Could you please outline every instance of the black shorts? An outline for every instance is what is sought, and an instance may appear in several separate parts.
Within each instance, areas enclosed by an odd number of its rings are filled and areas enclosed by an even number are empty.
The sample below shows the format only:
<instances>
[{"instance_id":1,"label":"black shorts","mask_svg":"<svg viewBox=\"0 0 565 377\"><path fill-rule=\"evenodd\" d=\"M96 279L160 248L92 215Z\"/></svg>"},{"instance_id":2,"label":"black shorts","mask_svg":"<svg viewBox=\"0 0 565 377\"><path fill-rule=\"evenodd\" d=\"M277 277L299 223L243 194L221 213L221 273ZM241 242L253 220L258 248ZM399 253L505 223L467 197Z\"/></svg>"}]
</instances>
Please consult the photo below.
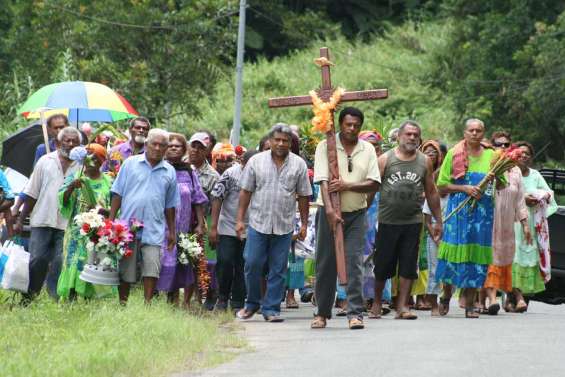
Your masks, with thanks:
<instances>
[{"instance_id":1,"label":"black shorts","mask_svg":"<svg viewBox=\"0 0 565 377\"><path fill-rule=\"evenodd\" d=\"M376 238L374 260L374 271L375 279L379 281L384 281L394 276L398 272L398 276L408 279L414 280L418 278L417 269L418 265L419 245L422 223L401 225L381 224L379 222Z\"/></svg>"}]
</instances>

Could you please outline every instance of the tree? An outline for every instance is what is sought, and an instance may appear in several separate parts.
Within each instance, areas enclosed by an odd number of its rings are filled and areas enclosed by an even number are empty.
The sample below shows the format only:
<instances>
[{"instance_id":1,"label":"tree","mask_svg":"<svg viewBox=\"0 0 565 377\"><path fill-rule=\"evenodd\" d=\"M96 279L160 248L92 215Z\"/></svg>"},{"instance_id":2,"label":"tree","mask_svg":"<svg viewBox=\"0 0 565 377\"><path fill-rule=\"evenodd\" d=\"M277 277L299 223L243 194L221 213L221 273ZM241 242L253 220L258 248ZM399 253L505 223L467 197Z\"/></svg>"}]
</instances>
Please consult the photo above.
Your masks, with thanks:
<instances>
[{"instance_id":1,"label":"tree","mask_svg":"<svg viewBox=\"0 0 565 377\"><path fill-rule=\"evenodd\" d=\"M436 76L436 84L452 96L455 107L460 115L459 128L463 124L462 119L476 115L483 119L491 130L502 128L511 131L515 138L525 138L540 147L553 137L564 136L561 130L555 125L560 123L559 110L553 105L553 112L546 112L542 110L549 95L540 91L540 82L547 83L549 67L542 68L532 52L551 47L539 41L535 43L537 31L536 25L552 25L565 7L564 2L553 0L542 0L534 2L526 0L511 0L503 2L480 0L470 2L462 0L447 0L444 5L446 14L456 20L456 28L446 49L438 53ZM550 157L560 159L564 158L561 150L551 149ZM562 69L562 64L558 64L551 70ZM552 64L558 63L556 56L552 56Z\"/></svg>"}]
</instances>

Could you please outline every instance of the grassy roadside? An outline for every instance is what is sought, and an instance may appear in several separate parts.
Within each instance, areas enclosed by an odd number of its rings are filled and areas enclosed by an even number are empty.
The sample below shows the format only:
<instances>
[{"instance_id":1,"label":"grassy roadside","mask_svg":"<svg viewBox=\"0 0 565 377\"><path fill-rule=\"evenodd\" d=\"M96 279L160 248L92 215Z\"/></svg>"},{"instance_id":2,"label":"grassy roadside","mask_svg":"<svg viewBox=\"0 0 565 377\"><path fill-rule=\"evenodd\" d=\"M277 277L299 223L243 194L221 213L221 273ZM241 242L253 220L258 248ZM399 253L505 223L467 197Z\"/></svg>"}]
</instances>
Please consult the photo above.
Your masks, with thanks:
<instances>
[{"instance_id":1,"label":"grassy roadside","mask_svg":"<svg viewBox=\"0 0 565 377\"><path fill-rule=\"evenodd\" d=\"M17 376L36 377L97 376L165 376L177 371L188 371L212 366L231 359L235 354L234 350L244 348L245 342L235 334L231 315L198 314L172 308L161 299L156 300L151 307L146 307L139 292L133 294L127 307L120 307L115 299L100 299L89 303L57 304L46 297L42 297L27 308L14 307L10 310L8 292L0 291L0 376L6 377Z\"/></svg>"}]
</instances>

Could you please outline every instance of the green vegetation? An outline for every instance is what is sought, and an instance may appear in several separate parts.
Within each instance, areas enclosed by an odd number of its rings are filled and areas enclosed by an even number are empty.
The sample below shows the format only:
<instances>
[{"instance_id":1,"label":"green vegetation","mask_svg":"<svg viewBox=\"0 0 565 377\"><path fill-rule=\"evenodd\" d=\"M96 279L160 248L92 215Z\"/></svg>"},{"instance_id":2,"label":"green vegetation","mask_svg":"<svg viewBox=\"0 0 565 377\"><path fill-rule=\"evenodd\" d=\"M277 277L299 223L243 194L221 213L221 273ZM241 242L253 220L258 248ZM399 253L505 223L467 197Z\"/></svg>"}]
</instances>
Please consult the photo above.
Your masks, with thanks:
<instances>
[{"instance_id":1,"label":"green vegetation","mask_svg":"<svg viewBox=\"0 0 565 377\"><path fill-rule=\"evenodd\" d=\"M29 307L23 308L16 305L10 310L8 292L0 291L0 320L0 375L5 377L90 376L165 376L177 371L184 371L211 366L229 360L240 349L246 345L234 333L234 326L230 315L198 314L172 308L162 300L157 300L149 307L144 306L141 293L133 294L127 307L121 307L115 298L95 300L88 303L57 304L44 295Z\"/></svg>"},{"instance_id":2,"label":"green vegetation","mask_svg":"<svg viewBox=\"0 0 565 377\"><path fill-rule=\"evenodd\" d=\"M401 119L416 118L424 124L426 135L452 141L459 137L464 118L479 117L485 121L489 130L509 129L515 138L531 141L540 152L539 161L555 160L560 166L565 159L562 143L565 138L565 73L562 59L565 49L565 3L561 0L473 0L250 0L247 12L244 124L244 143L254 143L276 119L307 125L309 109L266 110L265 100L270 96L304 94L319 85L319 75L311 61L322 44L333 50L334 84L350 89L389 87L391 99L359 106L368 111L368 127L389 128ZM31 92L51 82L77 79L104 83L123 94L142 113L159 126L188 133L198 128L207 128L218 132L220 137L227 137L233 106L233 78L238 16L238 0L168 1L111 0L100 2L77 0L29 1L0 0L0 91L0 138L26 123L15 111Z\"/></svg>"},{"instance_id":3,"label":"green vegetation","mask_svg":"<svg viewBox=\"0 0 565 377\"><path fill-rule=\"evenodd\" d=\"M320 86L320 73L313 61L319 54L318 47L325 46L330 48L331 59L336 65L332 70L332 84L350 90L359 90L379 88L389 88L390 98L385 100L354 103L366 113L366 128L389 128L405 119L412 118L421 122L425 130L426 137L453 140L459 136L452 133L452 125L459 120L449 99L443 91L430 85L429 76L435 66L436 52L444 49L453 27L449 22L430 22L422 24L408 22L401 27L395 27L371 44L352 43L343 38L327 41L316 41L311 47L271 61L262 58L256 63L247 65L244 72L243 127L243 138L245 142L256 142L272 124L280 121L302 125L308 125L312 116L310 107L269 109L266 102L269 97L296 95L307 95L310 90ZM222 82L217 86L216 95L203 99L198 105L203 116L186 119L190 130L213 126L223 137L229 136L233 107L233 88L231 82Z\"/></svg>"}]
</instances>

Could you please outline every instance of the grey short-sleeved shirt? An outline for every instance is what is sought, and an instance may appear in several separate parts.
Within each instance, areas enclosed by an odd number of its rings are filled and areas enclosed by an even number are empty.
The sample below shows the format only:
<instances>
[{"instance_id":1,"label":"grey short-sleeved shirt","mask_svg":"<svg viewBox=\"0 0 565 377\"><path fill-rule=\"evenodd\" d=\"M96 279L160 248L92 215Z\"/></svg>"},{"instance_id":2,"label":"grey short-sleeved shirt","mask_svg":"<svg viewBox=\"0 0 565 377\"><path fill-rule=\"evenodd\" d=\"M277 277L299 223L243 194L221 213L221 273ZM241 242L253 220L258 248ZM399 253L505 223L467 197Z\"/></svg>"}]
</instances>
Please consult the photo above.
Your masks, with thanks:
<instances>
[{"instance_id":1,"label":"grey short-sleeved shirt","mask_svg":"<svg viewBox=\"0 0 565 377\"><path fill-rule=\"evenodd\" d=\"M277 167L272 158L271 151L266 151L255 155L249 160L244 169L240 184L241 188L252 193L249 209L249 226L261 233L280 235L287 234L293 231L293 222L296 209L296 196L310 196L312 192L308 177L306 163L297 155L290 153L280 168Z\"/></svg>"},{"instance_id":2,"label":"grey short-sleeved shirt","mask_svg":"<svg viewBox=\"0 0 565 377\"><path fill-rule=\"evenodd\" d=\"M75 161L70 164L64 173L59 159L58 151L54 151L41 157L36 164L32 175L24 191L25 194L37 200L30 217L30 222L32 227L48 227L62 230L66 229L68 220L60 214L58 197L59 189L62 185L66 177L75 173L81 167Z\"/></svg>"},{"instance_id":3,"label":"grey short-sleeved shirt","mask_svg":"<svg viewBox=\"0 0 565 377\"><path fill-rule=\"evenodd\" d=\"M218 199L222 200L222 204L218 222L218 234L222 235L235 236L237 235L235 229L237 214L239 203L240 181L243 170L242 166L240 164L236 164L225 171L215 185L213 190L211 192L212 199ZM244 220L247 226L248 218L248 213L246 213L246 217Z\"/></svg>"}]
</instances>

